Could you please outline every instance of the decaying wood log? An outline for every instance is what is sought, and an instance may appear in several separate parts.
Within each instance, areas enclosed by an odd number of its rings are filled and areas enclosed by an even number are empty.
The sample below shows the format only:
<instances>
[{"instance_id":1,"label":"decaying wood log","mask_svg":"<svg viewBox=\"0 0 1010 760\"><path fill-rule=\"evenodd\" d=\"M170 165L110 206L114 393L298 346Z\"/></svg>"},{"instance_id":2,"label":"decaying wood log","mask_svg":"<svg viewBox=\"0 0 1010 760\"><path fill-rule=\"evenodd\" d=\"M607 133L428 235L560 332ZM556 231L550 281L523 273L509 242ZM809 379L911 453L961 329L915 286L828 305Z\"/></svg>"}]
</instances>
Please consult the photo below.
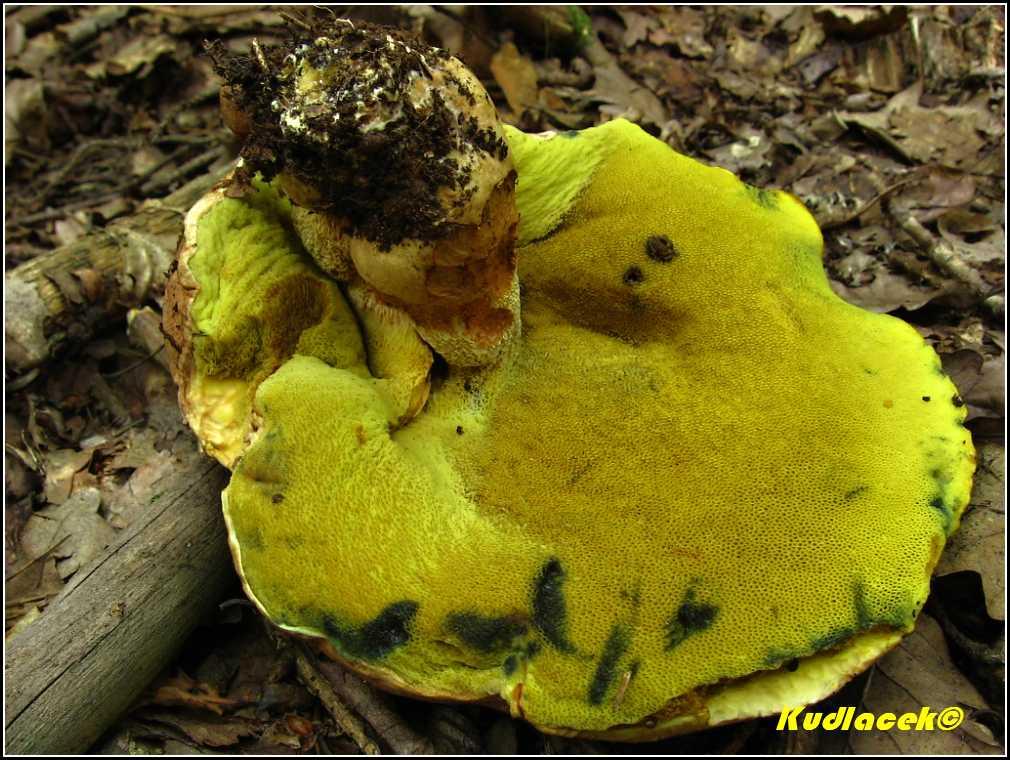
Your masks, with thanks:
<instances>
[{"instance_id":1,"label":"decaying wood log","mask_svg":"<svg viewBox=\"0 0 1010 760\"><path fill-rule=\"evenodd\" d=\"M220 506L220 493L227 481L227 472L213 461L194 452L152 488L149 507L97 562L79 571L41 617L6 643L5 752L63 754L85 752L129 707L176 654L197 624L206 620L227 592L237 587Z\"/></svg>"},{"instance_id":2,"label":"decaying wood log","mask_svg":"<svg viewBox=\"0 0 1010 760\"><path fill-rule=\"evenodd\" d=\"M147 202L135 214L88 234L73 243L26 262L5 274L5 340L7 369L15 373L22 373L45 362L64 344L85 342L100 326L123 316L128 308L139 306L162 292L182 228L185 212L224 175L229 167L224 167L197 178L165 198Z\"/></svg>"}]
</instances>

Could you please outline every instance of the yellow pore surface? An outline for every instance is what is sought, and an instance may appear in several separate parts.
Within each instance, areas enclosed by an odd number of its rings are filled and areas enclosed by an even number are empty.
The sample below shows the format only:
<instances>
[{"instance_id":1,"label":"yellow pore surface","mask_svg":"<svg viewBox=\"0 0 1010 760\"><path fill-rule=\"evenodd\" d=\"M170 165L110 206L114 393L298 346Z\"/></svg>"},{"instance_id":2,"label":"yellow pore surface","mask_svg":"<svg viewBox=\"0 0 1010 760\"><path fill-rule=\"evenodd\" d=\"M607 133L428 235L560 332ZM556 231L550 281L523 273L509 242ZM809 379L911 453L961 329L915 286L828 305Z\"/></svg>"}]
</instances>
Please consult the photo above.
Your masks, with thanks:
<instances>
[{"instance_id":1,"label":"yellow pore surface","mask_svg":"<svg viewBox=\"0 0 1010 760\"><path fill-rule=\"evenodd\" d=\"M522 335L498 366L436 378L422 414L400 429L397 410L364 364L335 366L314 349L300 350L260 385L254 402L262 423L236 469L224 499L233 547L249 593L272 619L290 629L327 637L344 657L395 685L429 695L473 698L495 693L541 728L599 731L657 716L649 726L683 715L685 724L704 725L714 685L777 669L775 688L795 699L794 679L810 678L812 699L846 676L823 653L881 650L911 626L927 594L930 573L968 498L974 459L963 408L932 349L904 322L848 306L831 292L821 265L821 237L809 214L791 196L749 188L730 174L683 157L628 123L618 121L587 132L544 139L508 133L519 176ZM349 313L330 309L336 335L351 330ZM719 715L745 717L745 708L721 705ZM862 668L873 656L850 655Z\"/></svg>"}]
</instances>

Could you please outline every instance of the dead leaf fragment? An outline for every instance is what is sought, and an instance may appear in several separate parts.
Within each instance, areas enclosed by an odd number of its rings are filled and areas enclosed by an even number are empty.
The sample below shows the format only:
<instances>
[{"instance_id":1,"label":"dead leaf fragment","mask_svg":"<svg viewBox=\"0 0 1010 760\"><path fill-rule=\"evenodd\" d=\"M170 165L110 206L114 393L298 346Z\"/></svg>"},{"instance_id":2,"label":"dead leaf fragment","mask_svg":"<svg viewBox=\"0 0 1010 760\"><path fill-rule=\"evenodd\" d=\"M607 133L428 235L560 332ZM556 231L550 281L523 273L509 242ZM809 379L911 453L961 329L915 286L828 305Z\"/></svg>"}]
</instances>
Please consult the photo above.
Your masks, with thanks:
<instances>
[{"instance_id":1,"label":"dead leaf fragment","mask_svg":"<svg viewBox=\"0 0 1010 760\"><path fill-rule=\"evenodd\" d=\"M961 571L975 571L981 576L988 614L996 620L1005 620L1005 571L1006 565L1004 544L1005 510L1004 496L1005 450L1001 444L985 443L978 446L976 454L977 464L971 500L962 518L959 529L949 540L936 570L937 577Z\"/></svg>"},{"instance_id":2,"label":"dead leaf fragment","mask_svg":"<svg viewBox=\"0 0 1010 760\"><path fill-rule=\"evenodd\" d=\"M33 559L52 553L58 560L57 567L62 578L66 579L81 567L97 557L114 538L117 533L99 513L101 498L99 490L94 487L85 487L75 491L64 503L50 506L32 515L22 533L21 544L23 555L26 559Z\"/></svg>"},{"instance_id":3,"label":"dead leaf fragment","mask_svg":"<svg viewBox=\"0 0 1010 760\"><path fill-rule=\"evenodd\" d=\"M108 76L123 76L134 73L139 79L145 77L150 71L155 61L160 57L174 52L176 48L176 41L168 35L137 35L110 59L106 61L100 60L88 67L86 71L88 76L96 79Z\"/></svg>"},{"instance_id":4,"label":"dead leaf fragment","mask_svg":"<svg viewBox=\"0 0 1010 760\"><path fill-rule=\"evenodd\" d=\"M594 67L595 79L590 95L595 99L611 107L600 109L614 117L621 116L635 122L653 124L661 127L669 118L665 108L657 96L647 88L630 77L595 35L591 35L584 48L584 55Z\"/></svg>"},{"instance_id":5,"label":"dead leaf fragment","mask_svg":"<svg viewBox=\"0 0 1010 760\"><path fill-rule=\"evenodd\" d=\"M44 496L49 503L55 505L63 504L72 494L74 476L89 464L94 453L91 449L79 451L74 449L60 449L45 454L45 473Z\"/></svg>"},{"instance_id":6,"label":"dead leaf fragment","mask_svg":"<svg viewBox=\"0 0 1010 760\"><path fill-rule=\"evenodd\" d=\"M643 14L631 9L619 7L615 8L626 28L622 41L625 48L631 48L639 42L647 38L650 31L656 28L657 22L653 16Z\"/></svg>"},{"instance_id":7,"label":"dead leaf fragment","mask_svg":"<svg viewBox=\"0 0 1010 760\"><path fill-rule=\"evenodd\" d=\"M944 370L951 378L957 388L962 399L969 407L968 420L980 417L991 417L1000 418L1005 415L1003 378L1005 366L1005 356L985 357L973 350L960 350L941 356Z\"/></svg>"},{"instance_id":8,"label":"dead leaf fragment","mask_svg":"<svg viewBox=\"0 0 1010 760\"><path fill-rule=\"evenodd\" d=\"M47 126L47 112L42 81L34 79L15 79L7 83L5 88L4 138L5 164L9 162L16 147L22 142L30 149L44 152L49 150L49 138Z\"/></svg>"},{"instance_id":9,"label":"dead leaf fragment","mask_svg":"<svg viewBox=\"0 0 1010 760\"><path fill-rule=\"evenodd\" d=\"M528 109L536 105L538 98L538 84L536 67L529 58L521 54L513 42L507 42L492 56L490 67L495 79L501 87L511 110L519 117Z\"/></svg>"},{"instance_id":10,"label":"dead leaf fragment","mask_svg":"<svg viewBox=\"0 0 1010 760\"><path fill-rule=\"evenodd\" d=\"M656 17L659 27L649 33L648 41L655 45L674 45L687 58L708 58L713 55L714 49L705 38L706 26L705 17L702 11L684 6L667 6L660 9Z\"/></svg>"},{"instance_id":11,"label":"dead leaf fragment","mask_svg":"<svg viewBox=\"0 0 1010 760\"><path fill-rule=\"evenodd\" d=\"M193 714L183 711L160 711L146 710L139 717L143 720L162 724L181 731L188 739L200 746L215 748L232 746L239 743L242 738L257 735L258 727L255 721L235 716L220 716Z\"/></svg>"},{"instance_id":12,"label":"dead leaf fragment","mask_svg":"<svg viewBox=\"0 0 1010 760\"><path fill-rule=\"evenodd\" d=\"M875 136L909 161L938 164L947 167L977 173L989 168L988 164L996 159L996 148L1002 135L1002 122L995 110L990 108L987 95L983 93L963 105L923 107L919 104L923 92L921 81L897 94L880 110L869 113L839 112L838 116L847 123L857 125Z\"/></svg>"},{"instance_id":13,"label":"dead leaf fragment","mask_svg":"<svg viewBox=\"0 0 1010 760\"><path fill-rule=\"evenodd\" d=\"M954 664L939 624L927 614L921 614L913 632L902 640L897 647L878 662L865 696L863 709L878 716L883 713L919 713L923 706L937 713L948 707L961 707L966 714L962 725L950 731L938 730L907 731L889 730L851 731L849 741L853 753L869 755L892 754L1001 754L999 745L987 727L973 719L974 714L989 712L987 704L977 690Z\"/></svg>"},{"instance_id":14,"label":"dead leaf fragment","mask_svg":"<svg viewBox=\"0 0 1010 760\"><path fill-rule=\"evenodd\" d=\"M150 697L149 704L164 706L180 706L198 710L205 710L219 716L241 705L240 701L221 696L217 689L211 685L199 682L184 673L180 673L159 684Z\"/></svg>"},{"instance_id":15,"label":"dead leaf fragment","mask_svg":"<svg viewBox=\"0 0 1010 760\"><path fill-rule=\"evenodd\" d=\"M37 557L26 563L22 562L6 579L5 588L5 629L9 629L24 617L37 616L36 611L62 590L64 583L57 569L55 557L51 556Z\"/></svg>"},{"instance_id":16,"label":"dead leaf fragment","mask_svg":"<svg viewBox=\"0 0 1010 760\"><path fill-rule=\"evenodd\" d=\"M907 14L906 8L902 6L890 5L871 7L848 5L819 6L814 13L815 17L824 27L830 33L854 39L860 39L896 31L904 24Z\"/></svg>"},{"instance_id":17,"label":"dead leaf fragment","mask_svg":"<svg viewBox=\"0 0 1010 760\"><path fill-rule=\"evenodd\" d=\"M852 304L880 313L887 313L899 308L914 310L920 308L938 296L943 290L929 285L914 284L903 274L892 271L885 262L861 250L858 250L832 264L832 269L837 278L830 280L831 288L842 298Z\"/></svg>"}]
</instances>

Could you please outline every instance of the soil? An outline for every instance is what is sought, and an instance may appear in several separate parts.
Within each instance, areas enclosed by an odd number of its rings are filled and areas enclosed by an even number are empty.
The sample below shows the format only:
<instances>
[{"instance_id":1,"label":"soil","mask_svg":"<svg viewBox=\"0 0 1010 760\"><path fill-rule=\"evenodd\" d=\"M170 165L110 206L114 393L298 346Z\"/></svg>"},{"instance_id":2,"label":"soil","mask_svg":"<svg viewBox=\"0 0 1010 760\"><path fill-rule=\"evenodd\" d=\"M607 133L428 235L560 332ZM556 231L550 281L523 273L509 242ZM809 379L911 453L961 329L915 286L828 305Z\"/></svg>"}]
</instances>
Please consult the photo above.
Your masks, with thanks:
<instances>
[{"instance_id":1,"label":"soil","mask_svg":"<svg viewBox=\"0 0 1010 760\"><path fill-rule=\"evenodd\" d=\"M310 32L297 25L289 25L290 39L275 46L254 48L252 54L230 54L220 45L209 46L216 68L233 94L234 103L248 120L249 132L241 151L245 164L235 181L248 182L256 172L268 180L284 171L318 194L314 209L334 212L347 220L350 233L362 236L386 250L408 238L428 241L445 237L455 229L439 196L454 198L457 205L465 201L471 173L451 155L477 150L505 159L508 146L492 130L479 128L476 118L453 114L437 91L431 93L430 102L417 108L405 94L418 76L431 80L433 67L443 66L449 57L444 51L427 45L409 33L365 23L330 19ZM304 61L328 78L326 100L301 106L295 88L300 68L296 62ZM291 107L303 118L306 129L283 129L280 111ZM461 81L450 79L472 105L477 100ZM379 129L367 127L374 119L389 120Z\"/></svg>"}]
</instances>

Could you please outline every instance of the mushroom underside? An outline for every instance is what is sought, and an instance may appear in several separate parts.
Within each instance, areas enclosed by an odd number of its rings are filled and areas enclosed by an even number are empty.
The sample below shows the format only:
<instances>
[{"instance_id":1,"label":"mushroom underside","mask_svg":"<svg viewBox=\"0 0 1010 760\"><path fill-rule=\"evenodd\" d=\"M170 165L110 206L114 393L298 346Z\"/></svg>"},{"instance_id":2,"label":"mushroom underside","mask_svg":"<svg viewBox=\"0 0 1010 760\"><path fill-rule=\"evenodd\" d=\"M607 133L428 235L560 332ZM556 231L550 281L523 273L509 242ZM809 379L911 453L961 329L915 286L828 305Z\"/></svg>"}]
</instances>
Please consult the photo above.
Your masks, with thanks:
<instances>
[{"instance_id":1,"label":"mushroom underside","mask_svg":"<svg viewBox=\"0 0 1010 760\"><path fill-rule=\"evenodd\" d=\"M820 234L797 202L783 194L752 190L722 170L702 167L621 122L604 134L534 140L509 132L518 172L520 213L550 204L529 191L552 165L542 151L569 155L578 139L587 141L580 191L554 194L571 205L534 238L519 228L522 329L496 364L484 368L445 367L428 387L426 346L401 323L358 313L366 303L318 271L292 231L289 208L267 184L206 210L185 267L198 288L192 302L192 376L182 389L188 419L227 419L213 434L235 472L223 498L233 554L249 595L272 621L289 630L326 639L339 657L387 687L433 698L479 700L494 697L544 730L628 740L649 739L773 712L821 699L892 646L910 629L928 593L929 575L967 500L974 459L961 405L934 352L904 322L851 307L832 295L820 264ZM387 363L398 347L417 360Z\"/></svg>"}]
</instances>

